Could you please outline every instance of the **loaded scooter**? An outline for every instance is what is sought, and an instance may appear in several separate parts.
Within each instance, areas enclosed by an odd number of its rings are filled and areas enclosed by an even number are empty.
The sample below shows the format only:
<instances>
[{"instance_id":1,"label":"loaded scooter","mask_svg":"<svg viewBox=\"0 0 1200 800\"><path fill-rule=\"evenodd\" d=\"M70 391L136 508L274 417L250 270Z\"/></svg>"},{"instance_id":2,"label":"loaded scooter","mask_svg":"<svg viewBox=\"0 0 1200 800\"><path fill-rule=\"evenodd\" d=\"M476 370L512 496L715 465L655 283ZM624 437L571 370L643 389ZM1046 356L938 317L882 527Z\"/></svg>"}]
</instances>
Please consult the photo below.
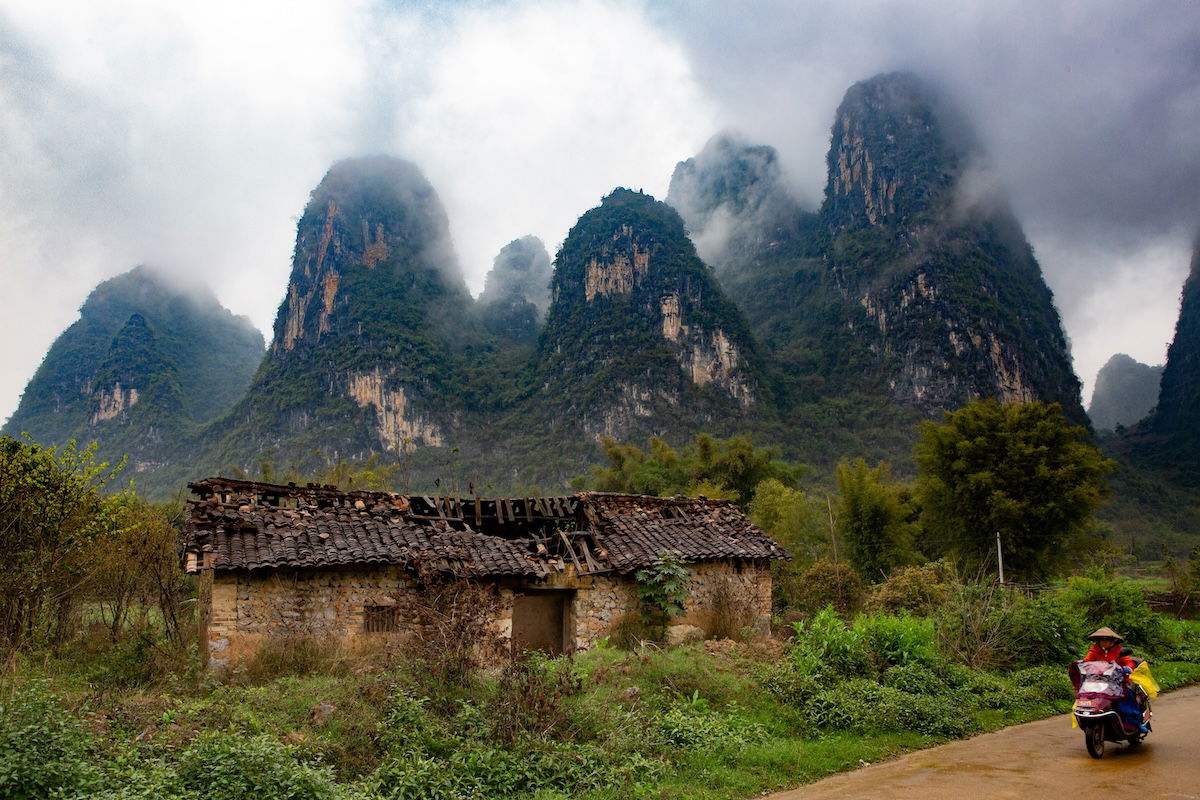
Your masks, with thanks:
<instances>
[{"instance_id":1,"label":"loaded scooter","mask_svg":"<svg viewBox=\"0 0 1200 800\"><path fill-rule=\"evenodd\" d=\"M1071 664L1069 674L1076 692L1072 723L1083 731L1088 754L1098 759L1104 756L1106 742L1126 742L1131 746L1138 746L1151 731L1152 712L1149 700L1157 694L1158 689L1145 660L1133 657L1131 648L1120 647L1121 637L1109 628L1103 627L1087 637L1094 642L1086 657ZM1075 655L1079 655L1074 648L1068 648Z\"/></svg>"}]
</instances>

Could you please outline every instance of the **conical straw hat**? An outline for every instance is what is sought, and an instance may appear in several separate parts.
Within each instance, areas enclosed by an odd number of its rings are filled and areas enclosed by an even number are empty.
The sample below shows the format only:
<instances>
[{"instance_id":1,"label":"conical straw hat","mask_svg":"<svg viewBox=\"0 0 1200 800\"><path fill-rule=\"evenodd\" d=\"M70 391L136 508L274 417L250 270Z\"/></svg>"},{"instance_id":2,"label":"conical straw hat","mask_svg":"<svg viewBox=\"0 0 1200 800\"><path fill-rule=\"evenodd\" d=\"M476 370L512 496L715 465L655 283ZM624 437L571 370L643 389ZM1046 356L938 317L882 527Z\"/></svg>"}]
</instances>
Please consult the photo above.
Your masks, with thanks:
<instances>
[{"instance_id":1,"label":"conical straw hat","mask_svg":"<svg viewBox=\"0 0 1200 800\"><path fill-rule=\"evenodd\" d=\"M1090 640L1094 640L1100 638L1111 638L1118 642L1123 641L1123 638L1109 627L1105 626L1100 628L1086 637Z\"/></svg>"}]
</instances>

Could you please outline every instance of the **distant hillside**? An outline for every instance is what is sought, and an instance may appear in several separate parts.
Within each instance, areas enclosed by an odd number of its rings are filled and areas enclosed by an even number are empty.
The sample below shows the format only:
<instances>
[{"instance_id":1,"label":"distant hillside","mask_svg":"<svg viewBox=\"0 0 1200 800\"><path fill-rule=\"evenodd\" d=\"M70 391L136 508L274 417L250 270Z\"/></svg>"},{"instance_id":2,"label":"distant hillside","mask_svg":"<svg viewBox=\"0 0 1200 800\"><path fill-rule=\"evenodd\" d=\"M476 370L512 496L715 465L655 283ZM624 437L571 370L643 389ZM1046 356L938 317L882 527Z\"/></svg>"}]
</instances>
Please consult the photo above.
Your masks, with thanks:
<instances>
[{"instance_id":1,"label":"distant hillside","mask_svg":"<svg viewBox=\"0 0 1200 800\"><path fill-rule=\"evenodd\" d=\"M80 308L80 318L58 337L23 393L19 407L2 431L13 436L26 432L43 444L59 444L73 438L83 442L98 439L106 456L132 455L136 471L152 470L166 461L180 436L226 411L244 392L263 355L263 337L246 318L231 315L207 288L182 289L144 265L100 284Z\"/></svg>"},{"instance_id":2,"label":"distant hillside","mask_svg":"<svg viewBox=\"0 0 1200 800\"><path fill-rule=\"evenodd\" d=\"M1119 427L1128 427L1143 419L1156 406L1163 366L1151 366L1143 364L1124 354L1114 354L1098 373L1088 414L1096 431L1113 431Z\"/></svg>"}]
</instances>

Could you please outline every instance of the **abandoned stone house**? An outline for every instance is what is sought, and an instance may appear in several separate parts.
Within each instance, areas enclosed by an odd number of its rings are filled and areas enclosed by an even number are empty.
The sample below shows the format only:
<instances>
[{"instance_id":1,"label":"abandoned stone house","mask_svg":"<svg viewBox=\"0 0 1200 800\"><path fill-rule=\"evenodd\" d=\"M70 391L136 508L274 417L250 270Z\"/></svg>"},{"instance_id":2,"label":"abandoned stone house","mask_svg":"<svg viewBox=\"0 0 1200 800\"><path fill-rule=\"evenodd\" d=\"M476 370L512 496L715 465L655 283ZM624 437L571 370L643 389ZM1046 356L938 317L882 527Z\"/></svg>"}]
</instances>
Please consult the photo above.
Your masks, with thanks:
<instances>
[{"instance_id":1,"label":"abandoned stone house","mask_svg":"<svg viewBox=\"0 0 1200 800\"><path fill-rule=\"evenodd\" d=\"M499 600L493 623L496 634L519 649L540 649L552 654L588 648L604 637L622 617L640 611L635 573L669 550L679 555L690 571L685 613L670 624L710 630L716 613L734 614L739 624L765 630L769 623L771 588L769 562L789 556L729 501L700 498L664 498L588 492L567 496L500 499L412 496L370 491L339 491L331 487L279 485L210 477L189 486L197 497L189 502L184 537L185 570L200 575L202 632L209 668L224 669L253 653L268 637L299 636L331 637L352 649L406 630L401 600L422 589L418 573L435 572L492 585Z\"/></svg>"}]
</instances>

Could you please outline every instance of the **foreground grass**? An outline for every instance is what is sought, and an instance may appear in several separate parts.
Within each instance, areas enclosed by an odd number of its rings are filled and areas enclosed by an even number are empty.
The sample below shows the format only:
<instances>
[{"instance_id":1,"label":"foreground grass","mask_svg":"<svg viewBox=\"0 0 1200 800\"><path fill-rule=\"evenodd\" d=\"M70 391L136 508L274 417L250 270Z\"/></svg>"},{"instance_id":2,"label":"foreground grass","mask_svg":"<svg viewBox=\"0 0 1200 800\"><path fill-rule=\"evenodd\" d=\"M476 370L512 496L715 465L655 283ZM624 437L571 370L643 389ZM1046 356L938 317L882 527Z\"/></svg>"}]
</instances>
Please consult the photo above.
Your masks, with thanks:
<instances>
[{"instance_id":1,"label":"foreground grass","mask_svg":"<svg viewBox=\"0 0 1200 800\"><path fill-rule=\"evenodd\" d=\"M181 666L195 661L183 650L168 653L135 636L118 643L82 640L57 652L15 662L0 684L0 799L37 796L172 800L249 797L345 800L534 798L732 800L790 787L935 744L1069 711L1073 696L1062 656L1033 640L1062 616L1059 608L1041 602L1024 606L1043 615L1025 623L1025 659L997 672L969 668L940 648L932 619L904 614L862 614L847 622L827 608L809 618L789 643L709 641L672 649L647 646L633 652L604 646L572 658L529 658L486 670L446 661L443 650L347 656L312 640L280 641L222 684ZM1160 658L1150 661L1164 691L1200 681L1200 624L1130 617L1158 637ZM165 670L156 665L164 658L179 666Z\"/></svg>"},{"instance_id":2,"label":"foreground grass","mask_svg":"<svg viewBox=\"0 0 1200 800\"><path fill-rule=\"evenodd\" d=\"M599 799L687 797L702 800L742 798L797 785L948 740L1068 711L1070 694L1064 670L1041 668L1012 677L957 669L931 682L933 696L887 693L865 701L883 708L877 715L856 703L852 683L829 693L847 706L822 705L824 719L843 719L847 729L814 724L814 705L796 694L795 664L778 646L710 642L667 651L602 649L568 660L545 661L450 688L424 685L419 674L400 668L364 668L348 673L277 677L255 686L226 685L185 691L97 690L76 679L47 678L47 665L25 665L25 681L37 674L68 706L66 729L78 731L78 758L101 766L80 771L75 796L142 798L237 797L258 769L291 774L296 790L257 797L400 798L514 797ZM1200 680L1200 662L1165 661L1153 664L1156 677L1166 690ZM190 775L210 775L216 786L235 787L226 795L188 783ZM910 702L930 711L914 723L902 706ZM973 704L965 717L940 719L938 714ZM239 767L233 754L260 760ZM0 797L21 796L7 791L0 776ZM941 734L904 729L912 724Z\"/></svg>"}]
</instances>

